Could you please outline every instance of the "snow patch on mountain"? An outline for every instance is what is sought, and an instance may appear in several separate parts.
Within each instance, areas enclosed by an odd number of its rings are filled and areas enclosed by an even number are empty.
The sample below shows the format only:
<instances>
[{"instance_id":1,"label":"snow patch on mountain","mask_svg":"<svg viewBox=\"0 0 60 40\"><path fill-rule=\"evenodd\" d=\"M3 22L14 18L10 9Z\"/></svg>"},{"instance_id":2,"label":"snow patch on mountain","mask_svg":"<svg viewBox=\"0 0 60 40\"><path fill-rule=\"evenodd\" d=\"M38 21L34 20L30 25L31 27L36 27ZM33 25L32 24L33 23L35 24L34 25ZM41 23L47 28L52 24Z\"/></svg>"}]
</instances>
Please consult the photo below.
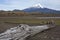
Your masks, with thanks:
<instances>
[{"instance_id":1,"label":"snow patch on mountain","mask_svg":"<svg viewBox=\"0 0 60 40\"><path fill-rule=\"evenodd\" d=\"M39 3L34 5L31 7L40 8L45 8Z\"/></svg>"}]
</instances>

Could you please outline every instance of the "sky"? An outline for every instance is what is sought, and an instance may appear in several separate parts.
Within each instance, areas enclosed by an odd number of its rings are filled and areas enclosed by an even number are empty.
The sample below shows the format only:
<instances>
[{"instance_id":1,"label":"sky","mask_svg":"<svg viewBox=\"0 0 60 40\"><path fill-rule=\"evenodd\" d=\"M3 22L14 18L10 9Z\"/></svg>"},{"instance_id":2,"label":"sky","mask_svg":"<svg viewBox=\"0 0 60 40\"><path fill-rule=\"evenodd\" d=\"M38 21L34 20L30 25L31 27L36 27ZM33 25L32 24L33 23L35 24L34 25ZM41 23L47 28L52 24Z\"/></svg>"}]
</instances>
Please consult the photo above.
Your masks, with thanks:
<instances>
[{"instance_id":1,"label":"sky","mask_svg":"<svg viewBox=\"0 0 60 40\"><path fill-rule=\"evenodd\" d=\"M17 9L22 10L26 8L31 7L31 6L36 4L40 4L44 7L45 7L56 10L60 10L60 0L0 0L0 10L12 10Z\"/></svg>"}]
</instances>

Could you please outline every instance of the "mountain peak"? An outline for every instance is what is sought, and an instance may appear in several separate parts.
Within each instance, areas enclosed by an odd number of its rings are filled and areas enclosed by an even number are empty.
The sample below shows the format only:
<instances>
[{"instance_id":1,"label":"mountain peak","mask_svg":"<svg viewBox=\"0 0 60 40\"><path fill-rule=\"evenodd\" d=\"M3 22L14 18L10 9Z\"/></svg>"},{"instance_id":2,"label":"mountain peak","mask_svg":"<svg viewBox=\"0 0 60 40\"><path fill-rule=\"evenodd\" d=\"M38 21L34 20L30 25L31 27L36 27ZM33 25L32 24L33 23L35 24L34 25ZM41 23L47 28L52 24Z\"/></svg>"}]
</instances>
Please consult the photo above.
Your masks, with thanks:
<instances>
[{"instance_id":1,"label":"mountain peak","mask_svg":"<svg viewBox=\"0 0 60 40\"><path fill-rule=\"evenodd\" d=\"M33 7L38 8L43 8L43 6L39 3L34 5L33 6Z\"/></svg>"}]
</instances>

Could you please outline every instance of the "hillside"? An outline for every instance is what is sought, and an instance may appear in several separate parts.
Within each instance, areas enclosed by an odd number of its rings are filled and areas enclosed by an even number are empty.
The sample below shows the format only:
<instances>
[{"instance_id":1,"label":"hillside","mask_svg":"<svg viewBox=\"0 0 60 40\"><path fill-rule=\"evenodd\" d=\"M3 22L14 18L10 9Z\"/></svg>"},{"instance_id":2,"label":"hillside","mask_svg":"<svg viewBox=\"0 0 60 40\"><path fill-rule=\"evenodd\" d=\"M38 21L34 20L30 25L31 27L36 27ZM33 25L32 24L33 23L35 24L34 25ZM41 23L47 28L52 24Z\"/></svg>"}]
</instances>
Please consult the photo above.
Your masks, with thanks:
<instances>
[{"instance_id":1,"label":"hillside","mask_svg":"<svg viewBox=\"0 0 60 40\"><path fill-rule=\"evenodd\" d=\"M60 17L60 12L59 14L57 13L50 13L38 12L27 12L15 10L11 11L0 11L0 17L20 17L25 16L38 17Z\"/></svg>"}]
</instances>

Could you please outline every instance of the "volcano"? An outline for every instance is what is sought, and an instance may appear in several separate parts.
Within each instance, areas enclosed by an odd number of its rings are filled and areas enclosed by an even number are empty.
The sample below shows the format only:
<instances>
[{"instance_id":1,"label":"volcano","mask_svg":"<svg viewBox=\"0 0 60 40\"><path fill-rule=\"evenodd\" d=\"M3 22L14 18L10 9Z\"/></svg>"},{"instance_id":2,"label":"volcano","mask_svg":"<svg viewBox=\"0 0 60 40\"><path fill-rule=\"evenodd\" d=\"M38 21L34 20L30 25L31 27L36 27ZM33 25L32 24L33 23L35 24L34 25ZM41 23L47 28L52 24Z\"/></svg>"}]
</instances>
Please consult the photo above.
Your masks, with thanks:
<instances>
[{"instance_id":1,"label":"volcano","mask_svg":"<svg viewBox=\"0 0 60 40\"><path fill-rule=\"evenodd\" d=\"M38 12L49 13L60 13L60 11L48 8L44 7L40 4L35 4L37 5L34 5L31 7L24 9L23 10L23 11L28 12Z\"/></svg>"}]
</instances>

